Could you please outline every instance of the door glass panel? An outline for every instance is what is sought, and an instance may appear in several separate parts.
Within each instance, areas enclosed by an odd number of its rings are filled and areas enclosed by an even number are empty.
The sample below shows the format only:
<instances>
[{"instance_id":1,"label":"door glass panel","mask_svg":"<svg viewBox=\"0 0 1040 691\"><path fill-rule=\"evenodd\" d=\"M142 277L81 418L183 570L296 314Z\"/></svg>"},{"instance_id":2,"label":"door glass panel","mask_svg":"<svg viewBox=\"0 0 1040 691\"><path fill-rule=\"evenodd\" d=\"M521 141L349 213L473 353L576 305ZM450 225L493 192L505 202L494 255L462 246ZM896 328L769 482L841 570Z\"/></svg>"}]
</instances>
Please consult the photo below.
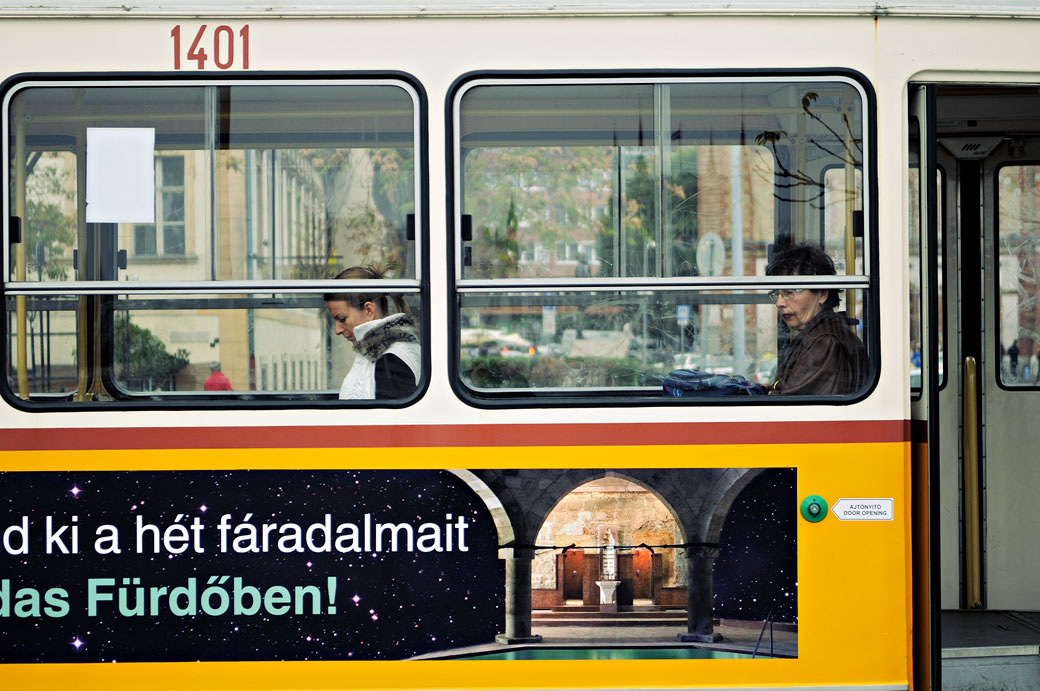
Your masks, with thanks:
<instances>
[{"instance_id":1,"label":"door glass panel","mask_svg":"<svg viewBox=\"0 0 1040 691\"><path fill-rule=\"evenodd\" d=\"M998 235L997 240L999 321L1000 383L1015 387L1036 386L1038 381L1038 348L1040 344L1040 285L1038 278L1040 259L1040 165L1007 165L998 170Z\"/></svg>"},{"instance_id":2,"label":"door glass panel","mask_svg":"<svg viewBox=\"0 0 1040 691\"><path fill-rule=\"evenodd\" d=\"M917 123L915 119L911 122L910 159L907 188L909 216L908 228L909 272L909 291L908 300L910 316L910 328L907 345L907 357L910 369L910 383L912 395L919 395L923 384L922 373L922 354L924 346L922 339L922 300L926 299L922 294L922 277L927 268L922 258L922 218L920 204L920 170L918 162ZM938 312L933 337L938 340L938 375L940 387L944 385L944 341L943 262L945 253L943 239L943 175L941 170L936 169L936 216L938 251L934 253L938 262L937 271Z\"/></svg>"}]
</instances>

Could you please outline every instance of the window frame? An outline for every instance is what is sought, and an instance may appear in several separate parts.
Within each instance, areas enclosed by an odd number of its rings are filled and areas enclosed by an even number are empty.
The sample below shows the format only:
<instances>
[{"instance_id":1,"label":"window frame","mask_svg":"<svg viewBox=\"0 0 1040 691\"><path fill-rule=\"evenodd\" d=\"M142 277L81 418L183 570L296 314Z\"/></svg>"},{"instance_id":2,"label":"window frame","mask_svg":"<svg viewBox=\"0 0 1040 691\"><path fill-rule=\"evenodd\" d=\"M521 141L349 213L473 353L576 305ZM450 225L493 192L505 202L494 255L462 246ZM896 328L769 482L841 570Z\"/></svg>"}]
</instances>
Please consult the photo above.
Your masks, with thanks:
<instances>
[{"instance_id":1,"label":"window frame","mask_svg":"<svg viewBox=\"0 0 1040 691\"><path fill-rule=\"evenodd\" d=\"M264 396L266 391L245 389L217 396L204 391L151 393L124 392L114 401L74 401L71 395L46 394L35 400L20 398L7 376L0 384L0 396L15 409L33 412L85 410L169 410L327 408L404 408L420 400L430 385L432 365L430 353L429 174L428 99L422 83L408 72L363 70L346 72L316 71L223 75L214 73L188 74L177 72L91 72L19 73L0 82L0 128L4 160L9 161L14 158L12 98L29 88L108 88L245 87L256 86L279 87L320 86L341 87L388 86L400 88L411 100L414 201L414 234L414 278L367 281L273 279L198 281L14 281L14 252L12 233L20 233L20 219L16 222L12 194L4 193L0 206L6 219L2 236L7 249L3 255L0 296L7 312L11 298L55 298L141 296L153 299L176 296L207 298L245 294L258 304L272 293L299 296L372 291L399 293L419 301L422 316L420 329L422 369L415 392L406 399L339 401L334 388L317 398L312 392L278 392ZM157 255L133 255L151 262L164 259L181 260L187 255ZM8 318L0 320L0 339L9 344ZM6 191L12 184L9 164L0 173ZM109 387L114 360L102 369ZM14 351L5 349L5 361L12 366ZM156 195L161 194L161 184L157 178ZM156 232L162 232L157 216ZM212 241L212 227L206 230ZM156 160L164 153L156 150Z\"/></svg>"},{"instance_id":2,"label":"window frame","mask_svg":"<svg viewBox=\"0 0 1040 691\"><path fill-rule=\"evenodd\" d=\"M774 70L766 69L702 70L477 70L458 77L448 90L445 100L445 153L447 177L448 278L449 382L456 395L471 407L486 409L537 407L588 407L674 405L850 405L867 398L877 386L881 370L879 326L878 253L877 109L874 88L864 74L845 68ZM865 277L790 278L762 276L680 277L511 279L463 279L462 200L462 167L460 139L461 101L467 90L480 86L663 84L802 82L844 82L856 89L862 100L863 164L863 248ZM510 390L491 392L471 389L461 379L461 296L470 293L494 293L532 291L588 292L601 291L701 291L805 287L809 284L859 291L865 297L863 333L869 360L867 381L859 393L839 396L758 396L668 397L621 391L581 393L548 391Z\"/></svg>"}]
</instances>

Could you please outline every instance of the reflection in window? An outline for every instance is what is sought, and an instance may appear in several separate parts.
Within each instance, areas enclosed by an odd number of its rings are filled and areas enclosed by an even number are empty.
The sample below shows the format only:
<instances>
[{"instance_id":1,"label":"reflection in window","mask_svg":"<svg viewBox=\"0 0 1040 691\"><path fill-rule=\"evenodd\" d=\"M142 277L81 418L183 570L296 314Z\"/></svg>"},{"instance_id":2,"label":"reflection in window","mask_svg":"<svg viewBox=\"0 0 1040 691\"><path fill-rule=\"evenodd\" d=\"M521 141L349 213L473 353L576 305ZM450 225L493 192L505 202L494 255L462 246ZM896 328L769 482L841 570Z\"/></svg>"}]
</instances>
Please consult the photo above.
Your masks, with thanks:
<instances>
[{"instance_id":1,"label":"reflection in window","mask_svg":"<svg viewBox=\"0 0 1040 691\"><path fill-rule=\"evenodd\" d=\"M173 156L166 155L155 158L157 184L155 206L156 224L136 224L133 228L133 253L137 256L182 255L186 254L185 241L185 158L180 155Z\"/></svg>"},{"instance_id":2,"label":"reflection in window","mask_svg":"<svg viewBox=\"0 0 1040 691\"><path fill-rule=\"evenodd\" d=\"M47 263L71 266L72 251L81 245L76 228L77 178L76 141L84 121L92 127L142 127L156 130L155 224L120 224L117 248L129 253L129 266L108 280L172 281L328 278L349 266L383 261L397 268L398 277L415 278L415 258L409 215L415 212L414 102L408 92L396 86L242 86L226 87L63 88L38 86L17 91L11 103L25 115L15 134L25 142L29 173L25 189L27 210L24 226L29 237L45 239ZM173 260L167 266L156 265L156 256ZM40 280L30 273L25 280Z\"/></svg>"},{"instance_id":3,"label":"reflection in window","mask_svg":"<svg viewBox=\"0 0 1040 691\"><path fill-rule=\"evenodd\" d=\"M458 270L459 373L464 384L478 396L507 392L635 392L658 396L663 377L677 367L737 375L768 386L775 381L776 362L790 334L778 325L777 306L766 297L769 288L798 288L797 277L772 276L766 285L765 268L775 248L800 243L822 245L838 269L831 289L840 289L860 340L869 302L865 240L865 151L862 91L844 80L778 81L680 81L671 83L531 84L486 78L465 85L456 102Z\"/></svg>"},{"instance_id":4,"label":"reflection in window","mask_svg":"<svg viewBox=\"0 0 1040 691\"><path fill-rule=\"evenodd\" d=\"M173 300L159 296L120 296L102 298L113 341L103 360L113 363L99 373L110 395L200 394L216 363L238 394L287 394L299 397L323 397L334 395L356 355L350 343L334 334L322 296L279 295L254 298L207 295ZM30 298L26 335L35 365L29 372L31 390L45 398L61 398L76 391L77 384L76 340L75 335L78 301L74 296ZM238 357L239 347L227 334L241 334L249 343L254 363ZM8 310L8 355L20 335L13 310ZM410 300L409 306L417 320L421 321L418 300Z\"/></svg>"},{"instance_id":5,"label":"reflection in window","mask_svg":"<svg viewBox=\"0 0 1040 691\"><path fill-rule=\"evenodd\" d=\"M72 250L76 241L76 219L77 197L75 186L76 174L76 158L70 153L42 151L30 156L26 166L24 244L26 249L27 279L39 281L69 279L72 272Z\"/></svg>"},{"instance_id":6,"label":"reflection in window","mask_svg":"<svg viewBox=\"0 0 1040 691\"><path fill-rule=\"evenodd\" d=\"M763 292L634 293L601 291L594 294L570 293L464 295L461 299L461 376L466 385L476 390L516 389L547 390L617 389L659 394L664 377L675 368L696 369L710 373L742 376L768 387L776 379L778 330L775 306Z\"/></svg>"},{"instance_id":7,"label":"reflection in window","mask_svg":"<svg viewBox=\"0 0 1040 691\"><path fill-rule=\"evenodd\" d=\"M463 213L472 230L463 261L463 278L739 276L760 273L770 244L784 240L824 242L842 273L862 273L861 237L863 143L860 95L851 85L840 83L476 86L464 93L459 111Z\"/></svg>"},{"instance_id":8,"label":"reflection in window","mask_svg":"<svg viewBox=\"0 0 1040 691\"><path fill-rule=\"evenodd\" d=\"M998 201L998 226L997 249L999 265L998 275L1000 372L1000 383L1011 386L1036 386L1040 377L1037 358L1040 353L1040 286L1038 280L1040 265L1040 187L1040 165L1010 165L999 168L997 189Z\"/></svg>"}]
</instances>

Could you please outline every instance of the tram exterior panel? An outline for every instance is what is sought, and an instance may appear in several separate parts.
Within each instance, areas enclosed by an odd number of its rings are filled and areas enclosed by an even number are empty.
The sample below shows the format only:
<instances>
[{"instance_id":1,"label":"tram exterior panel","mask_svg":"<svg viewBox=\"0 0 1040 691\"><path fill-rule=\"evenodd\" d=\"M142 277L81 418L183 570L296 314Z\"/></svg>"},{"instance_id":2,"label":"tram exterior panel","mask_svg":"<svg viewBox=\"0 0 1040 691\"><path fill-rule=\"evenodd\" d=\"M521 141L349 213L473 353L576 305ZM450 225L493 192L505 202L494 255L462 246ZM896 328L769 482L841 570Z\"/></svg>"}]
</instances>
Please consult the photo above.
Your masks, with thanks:
<instances>
[{"instance_id":1,"label":"tram exterior panel","mask_svg":"<svg viewBox=\"0 0 1040 691\"><path fill-rule=\"evenodd\" d=\"M3 112L9 162L19 139L13 108L21 94L82 87L100 93L107 85L131 89L175 85L186 90L217 83L231 89L261 84L273 89L298 86L316 80L349 95L369 81L406 87L414 130L410 140L395 140L394 147L413 147L414 256L407 253L395 284L421 315L424 368L418 394L388 406L335 403L335 390L344 372L344 350L331 345L312 362L269 356L258 346L252 366L229 364L236 309L243 314L264 308L219 285L185 284L186 294L199 297L202 312L185 317L182 327L163 326L160 301L179 289L176 277L141 291L154 313L136 319L172 344L178 339L193 343L194 388L190 396L166 396L143 385L123 400L73 401L54 395L19 400L16 300L38 305L92 294L90 285L41 289L31 276L18 279L15 250L5 253L6 401L0 414L0 640L16 641L31 626L52 632L60 647L17 648L0 670L10 688L63 687L75 683L89 688L928 688L925 671L938 654L920 648L929 639L916 615L928 614L914 583L928 577L918 541L928 516L937 521L939 510L913 504L920 496L928 452L917 432L927 418L920 410L922 370L908 362L918 328L909 300L921 260L907 233L916 213L908 192L910 83L1012 85L1039 83L1031 49L1040 30L1037 18L882 16L867 9L799 16L797 11L730 17L718 10L701 14L561 17L533 8L525 16L336 16L337 12L277 18L199 12L183 16L0 17L0 72L8 79ZM501 367L526 356L577 360L576 340L586 349L582 357L624 347L615 360L641 358L644 366L649 342L638 334L638 318L626 330L611 316L638 308L623 281L599 284L567 281L580 278L577 268L543 287L525 285L520 270L468 274L461 206L479 195L469 175L481 146L522 149L510 132L496 142L493 127L468 131L476 142L464 157L458 120L485 115L475 105L471 111L464 100L484 87L493 111L497 90L540 84L565 89L634 86L649 90L649 112L664 122L669 93L710 88L714 81L747 85L748 94L764 83L840 85L859 99L862 183L855 187L853 172L840 179L865 220L859 245L849 229L853 265L832 287L851 286L865 328L858 332L870 351L871 379L850 395L788 401L718 402L694 398L662 405L655 388L670 366L705 366L705 356L686 341L681 297L665 299L657 306L658 321L681 334L653 378L642 371L634 392L560 380L540 392L538 384L476 383L477 370L466 369L464 359L497 355L466 341L471 331L502 349ZM789 483L791 502L770 513L788 515L790 541L773 547L775 552L794 552L796 607L793 652L774 659L565 661L404 660L387 646L378 655L352 644L302 652L298 642L270 654L234 649L234 639L217 637L196 663L170 643L165 653L136 654L132 639L143 635L131 617L85 615L81 579L150 576L139 563L94 541L106 535L100 517L132 534L136 512L166 500L127 488L136 478L150 489L210 502L195 485L244 487L239 496L218 490L211 514L172 498L155 522L175 523L175 513L197 516L207 540L217 538L219 514L249 513L252 491L271 494L256 504L275 521L320 522L323 513L292 512L294 504L306 505L307 492L291 486L305 477L316 485L353 471L373 507L379 483L393 487L388 504L415 504L422 521L445 521L419 499L404 495L408 474L466 468L429 481L449 494L470 492L494 584L487 584L487 611L440 611L444 631L495 627L520 639L532 637L531 600L516 592L518 582L530 596L530 566L525 580L515 577L524 550L546 549L543 521L567 492L590 478L621 478L660 499L677 518L673 541L658 551L682 548L690 571L678 584L691 592L750 495L740 493L767 470ZM620 279L627 258L633 293L675 293L701 299L731 293L755 298L703 299L719 312L699 312L707 323L730 324L727 310L773 310L766 289L795 289L795 281L770 282L765 276L698 276L703 282L678 290L665 270L664 242L636 244L632 253L615 246L614 264L603 260ZM298 326L300 350L316 323L316 300L335 288L331 274L314 277L316 289L286 272L255 290L292 296L283 302L299 312L270 318L269 328L287 334ZM313 574L340 573L340 587L335 589L335 611L364 614L365 625L385 632L418 625L399 612L368 605L369 595L350 591L349 573L323 564L315 552ZM269 564L262 558L234 563L238 554L221 553L225 561L205 562L188 540L163 546L164 558L183 548L190 568L171 571L171 588L197 572L201 592L204 578L261 575ZM802 517L798 505L809 498L870 501L890 508L883 520L839 520L833 514L816 523ZM67 522L78 511L83 533L77 570L67 568L75 555L41 554L45 516ZM269 161L256 156L181 184L185 199L202 198L223 185L232 190L240 169ZM407 566L366 568L408 583L417 603L443 596L444 584L411 571L422 569L423 553ZM58 574L39 583L67 588L68 614L32 610L35 570ZM249 395L215 398L201 390L211 360L220 359ZM713 619L721 618L692 594L684 604L691 633L708 637L708 649L727 648L713 639ZM587 334L545 339L546 352L531 337L562 331L557 325L582 314L599 319ZM577 248L559 247L549 265L571 267L590 248L603 249L590 235ZM77 509L79 489L88 500L90 484L127 509ZM312 619L271 624L272 650L280 637L305 637ZM957 543L957 498L944 502L944 553ZM956 482L958 437L944 433L945 482ZM958 588L957 560L944 559L944 609ZM188 173L220 159L220 147L184 156ZM625 529L600 531L612 541L583 546L605 569L605 554ZM354 624L320 622L324 637L360 637ZM158 272L159 260L131 255L140 264L137 281L149 281L149 272ZM712 126L720 150L738 148L725 124ZM55 134L26 120L28 148ZM148 234L129 223L118 235L145 248ZM563 564L571 539L553 536L549 551ZM169 247L182 236L176 218L155 243ZM113 286L101 286L128 316L134 304ZM299 148L309 152L319 147L279 142L285 166ZM533 245L517 262L541 266L543 248ZM575 133L549 144L573 148L592 146ZM195 209L201 226L222 223L211 209ZM956 366L946 364L948 397L960 384ZM624 158L643 144L616 140L617 159ZM193 625L175 621L167 632L190 639ZM311 562L282 585L310 582ZM663 152L669 131L657 126L653 145ZM616 302L596 302L595 289L618 292ZM802 212L775 211L796 230ZM619 196L635 188L634 178L609 189ZM520 308L538 307L537 318L522 322ZM204 69L197 69L199 46L209 46ZM5 201L7 216L17 215L15 194ZM689 507L675 486L690 482ZM250 288L245 274L233 276L244 295ZM40 491L39 508L27 509L26 498ZM32 540L19 546L23 517ZM524 100L504 98L525 117ZM188 218L181 243L194 243ZM656 275L649 276L647 257L655 254ZM474 555L457 551L459 569ZM5 176L9 189L20 184L12 171ZM343 507L336 520L359 519ZM748 357L768 362L768 348ZM361 175L370 174L370 161L356 165ZM157 163L159 181L173 170ZM806 228L826 225L827 221L804 220ZM290 206L271 206L271 219ZM51 155L52 139L37 147Z\"/></svg>"},{"instance_id":2,"label":"tram exterior panel","mask_svg":"<svg viewBox=\"0 0 1040 691\"><path fill-rule=\"evenodd\" d=\"M672 71L747 70L768 78L773 70L857 70L878 90L884 82L875 79L876 46L874 22L861 18L780 17L740 18L740 39L756 49L733 53L725 16L667 18L593 19L595 39L575 50L567 38L588 19L568 18L561 22L538 18L479 19L465 20L438 18L416 22L381 19L343 20L353 33L346 42L336 21L297 19L271 22L243 21L234 24L236 32L244 22L250 25L250 72L349 73L353 71L400 71L415 77L426 91L428 103L429 212L431 239L450 233L444 203L450 172L446 170L444 102L453 80L469 72L503 70L538 73L545 71L597 71L595 78L624 80L626 71ZM195 76L195 63L185 62L180 72L173 72L171 28L181 22L147 19L99 24L98 36L114 37L128 57L112 61L108 45L92 56L89 41L76 61L77 71L105 74L119 64L123 71L163 73L162 77ZM814 407L815 420L907 418L902 384L881 375L871 396L855 405ZM429 423L455 419L439 414L457 407L469 416L485 413L457 403L443 369L433 368L431 389L408 410L416 422ZM70 74L60 55L36 54L17 43L27 32L13 28L9 75L41 73ZM905 291L883 272L904 264L901 245L881 243L878 249L880 299L899 303ZM596 421L650 420L683 422L689 414L665 409L600 409L593 416ZM776 420L775 410L742 409L737 417L725 407L706 406L697 411L698 421ZM441 269L450 261L443 243L432 241L428 247L432 296L444 295L449 288ZM279 422L300 415L299 424L344 424L340 415L287 410L275 414ZM268 58L259 47L265 30L274 32L276 42L289 46L309 45L315 53L274 49ZM67 29L81 35L93 25L50 18L44 25L52 35ZM419 40L437 48L414 56L408 51L386 51L387 40L415 45ZM209 411L181 411L178 423L207 425L213 422ZM544 421L545 411L516 409L507 413L510 422ZM904 341L898 324L883 323L882 348ZM898 208L879 206L879 225L899 229ZM588 419L584 411L563 407L551 412L554 421ZM430 344L433 361L447 361L447 340L434 337ZM444 324L448 307L443 300L431 300L431 321ZM802 33L813 38L790 50L789 36ZM400 419L373 409L371 422ZM253 412L240 424L269 424ZM239 77L234 70L211 70L217 77ZM183 36L194 33L205 20L184 26ZM525 47L537 35L543 43L536 51ZM678 60L675 46L691 45ZM769 57L787 52L788 59L777 62ZM901 358L882 350L880 360ZM75 421L82 415L74 415L69 425L96 424ZM631 53L617 48L631 45ZM886 113L879 108L879 123ZM20 63L32 55L32 63Z\"/></svg>"}]
</instances>

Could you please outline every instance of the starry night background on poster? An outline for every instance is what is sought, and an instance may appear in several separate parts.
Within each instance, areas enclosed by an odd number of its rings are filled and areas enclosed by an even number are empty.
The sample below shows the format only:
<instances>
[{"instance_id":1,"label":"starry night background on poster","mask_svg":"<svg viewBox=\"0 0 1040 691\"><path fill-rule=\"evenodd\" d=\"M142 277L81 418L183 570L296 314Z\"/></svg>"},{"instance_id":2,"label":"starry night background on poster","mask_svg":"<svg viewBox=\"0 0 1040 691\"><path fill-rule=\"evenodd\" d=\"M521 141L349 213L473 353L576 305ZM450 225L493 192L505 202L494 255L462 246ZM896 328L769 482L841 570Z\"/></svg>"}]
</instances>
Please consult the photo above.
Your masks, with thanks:
<instances>
[{"instance_id":1,"label":"starry night background on poster","mask_svg":"<svg viewBox=\"0 0 1040 691\"><path fill-rule=\"evenodd\" d=\"M777 622L797 622L797 522L796 469L766 469L751 481L738 496L731 507L719 539L719 555L714 564L714 617L719 618L764 621L771 612Z\"/></svg>"},{"instance_id":2,"label":"starry night background on poster","mask_svg":"<svg viewBox=\"0 0 1040 691\"><path fill-rule=\"evenodd\" d=\"M304 471L0 473L0 530L29 515L32 541L30 555L13 556L0 548L0 579L9 579L12 599L20 587L66 588L71 609L66 617L0 618L0 663L125 661L401 659L428 652L491 641L504 623L504 565L498 558L495 525L481 500L459 479L445 471ZM121 617L111 605L99 616L87 617L86 579L140 577L143 585L177 586L196 576L201 592L208 577L226 575L259 587L317 585L324 591L328 576L337 576L337 613L329 615L221 615ZM234 554L216 550L216 522L228 512L236 523L251 511L254 523L270 521L310 524L331 512L334 526L341 522L360 523L365 512L384 523L444 523L445 513L467 518L466 552L296 553ZM167 525L179 514L204 517L207 551L203 554L135 554L133 536L136 517L143 514L146 522ZM79 555L43 554L42 527L47 514L61 522L76 514L80 528ZM122 554L98 555L93 546L95 527L106 523L120 526Z\"/></svg>"}]
</instances>

